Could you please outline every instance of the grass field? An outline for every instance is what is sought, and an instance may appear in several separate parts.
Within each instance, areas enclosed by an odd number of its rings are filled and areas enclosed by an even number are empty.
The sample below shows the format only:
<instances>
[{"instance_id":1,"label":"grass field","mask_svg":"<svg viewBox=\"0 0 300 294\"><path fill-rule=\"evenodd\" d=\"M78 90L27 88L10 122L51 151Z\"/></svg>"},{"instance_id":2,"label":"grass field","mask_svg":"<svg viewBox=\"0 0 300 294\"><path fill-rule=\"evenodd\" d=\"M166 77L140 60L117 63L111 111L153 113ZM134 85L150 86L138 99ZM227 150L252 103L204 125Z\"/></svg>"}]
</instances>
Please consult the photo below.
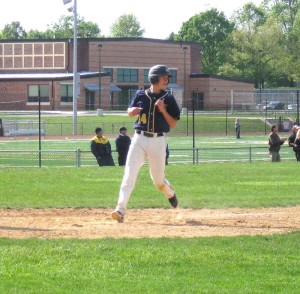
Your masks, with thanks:
<instances>
[{"instance_id":1,"label":"grass field","mask_svg":"<svg viewBox=\"0 0 300 294\"><path fill-rule=\"evenodd\" d=\"M166 169L166 174L175 187L178 195L181 195L181 207L192 208L261 207L284 206L300 205L300 195L296 191L300 190L300 183L295 175L295 170L299 169L297 161L277 163L257 163L253 164L239 163L188 165L169 165ZM53 168L49 169L15 168L0 169L1 185L6 188L0 190L1 208L13 208L32 207L36 208L53 207L114 207L123 173L123 167L116 166L103 168L96 167L72 168ZM145 165L140 172L137 186L133 193L129 207L139 207L152 208L168 206L161 194L151 183L147 165Z\"/></svg>"},{"instance_id":2,"label":"grass field","mask_svg":"<svg viewBox=\"0 0 300 294\"><path fill-rule=\"evenodd\" d=\"M100 239L28 239L0 238L0 293L7 293L260 293L300 293L300 232L279 235L227 237L184 238ZM173 164L166 167L166 175L176 190L182 208L215 208L296 206L300 206L300 182L297 176L298 165L297 161L284 161L276 164L270 162L244 163L214 163L194 165ZM0 168L1 185L0 194L0 209L87 207L100 207L112 209L115 205L124 168L116 166L104 168L93 167L71 168ZM129 208L169 208L168 203L158 190L152 185L147 166L143 166L137 184L129 203ZM238 141L232 136L200 136L196 138L196 147L239 146L265 146L266 136L244 136L242 132L242 139ZM89 150L89 140L54 140L44 139L41 148L54 150L79 148ZM12 140L0 141L0 150L15 149L37 150L37 140ZM192 144L192 137L176 137L168 136L168 142L172 148L183 148ZM0 224L0 230L8 229ZM221 125L215 124L216 131Z\"/></svg>"},{"instance_id":3,"label":"grass field","mask_svg":"<svg viewBox=\"0 0 300 294\"><path fill-rule=\"evenodd\" d=\"M127 239L117 240L113 239L95 240L22 240L0 239L1 259L0 270L1 280L0 293L131 293L299 293L300 288L299 283L299 243L300 233L294 233L282 236L278 235L263 237L259 236L230 238L162 239Z\"/></svg>"},{"instance_id":4,"label":"grass field","mask_svg":"<svg viewBox=\"0 0 300 294\"><path fill-rule=\"evenodd\" d=\"M246 162L269 161L270 157L268 151L267 136L261 135L251 136L245 135L239 140L232 136L195 136L194 141L192 136L167 136L167 140L170 152L169 164L181 164L209 162ZM41 140L41 167L58 167L93 166L97 166L97 163L90 151L90 141L91 137L86 136L85 138L46 138ZM0 141L0 167L30 167L39 166L39 141L36 139L21 138L17 139L8 139ZM295 156L293 150L285 144L281 147L281 157L283 161L295 161ZM108 135L112 146L114 160L117 164L117 154L115 151L115 135ZM196 148L193 152L194 143Z\"/></svg>"},{"instance_id":5,"label":"grass field","mask_svg":"<svg viewBox=\"0 0 300 294\"><path fill-rule=\"evenodd\" d=\"M255 114L239 115L227 115L223 113L212 114L198 113L193 117L190 111L189 115L181 115L181 117L177 124L176 128L171 130L171 133L176 134L187 134L191 135L193 131L193 123L194 125L194 129L197 134L205 135L210 134L225 135L234 133L234 126L235 118L239 117L241 122L242 134L248 133L252 134L259 133L269 133L269 127L266 127L264 117ZM131 118L127 116L126 112L122 112L117 114L107 111L104 116L95 116L95 112L93 112L89 115L78 116L77 123L77 133L80 135L86 135L93 134L95 127L101 126L106 134L117 134L120 127L125 125L128 128L129 134L132 134L132 129L135 118ZM57 135L68 136L72 135L73 124L72 120L72 116L42 115L41 120L43 128L45 128L46 135L50 136ZM27 121L31 123L35 121L35 128L38 129L38 114L27 115L21 114L13 116L6 115L3 119L9 121ZM282 118L290 116L287 114L282 116Z\"/></svg>"},{"instance_id":6,"label":"grass field","mask_svg":"<svg viewBox=\"0 0 300 294\"><path fill-rule=\"evenodd\" d=\"M93 240L65 239L42 240L38 239L17 240L4 238L0 238L0 293L184 293L298 293L300 289L300 232L283 235L197 238L187 239L176 238L128 239L97 239ZM300 183L295 175L298 166L297 162L283 162L278 164L266 163L249 164L237 163L168 166L166 170L168 178L176 188L182 207L197 208L258 207L289 206L300 205ZM2 208L85 207L114 207L123 171L121 167L109 168L101 169L97 168L9 169L0 169L1 183L0 198ZM138 182L130 201L130 208L169 207L165 200L152 184L145 165L141 171Z\"/></svg>"}]
</instances>

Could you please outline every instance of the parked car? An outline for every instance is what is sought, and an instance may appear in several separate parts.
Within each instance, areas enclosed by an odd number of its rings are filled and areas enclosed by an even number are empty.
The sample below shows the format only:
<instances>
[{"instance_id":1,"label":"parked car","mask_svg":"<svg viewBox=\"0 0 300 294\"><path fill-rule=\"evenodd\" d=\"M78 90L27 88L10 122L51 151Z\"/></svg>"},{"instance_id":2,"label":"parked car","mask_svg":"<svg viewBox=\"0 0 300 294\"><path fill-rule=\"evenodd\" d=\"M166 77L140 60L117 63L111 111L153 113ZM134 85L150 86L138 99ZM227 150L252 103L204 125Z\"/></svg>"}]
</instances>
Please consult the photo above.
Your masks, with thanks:
<instances>
[{"instance_id":1,"label":"parked car","mask_svg":"<svg viewBox=\"0 0 300 294\"><path fill-rule=\"evenodd\" d=\"M289 104L288 106L288 110L296 110L297 108L297 104Z\"/></svg>"},{"instance_id":2,"label":"parked car","mask_svg":"<svg viewBox=\"0 0 300 294\"><path fill-rule=\"evenodd\" d=\"M270 110L281 110L285 108L285 103L278 101L272 101L270 102L262 108L265 110L267 109Z\"/></svg>"}]
</instances>

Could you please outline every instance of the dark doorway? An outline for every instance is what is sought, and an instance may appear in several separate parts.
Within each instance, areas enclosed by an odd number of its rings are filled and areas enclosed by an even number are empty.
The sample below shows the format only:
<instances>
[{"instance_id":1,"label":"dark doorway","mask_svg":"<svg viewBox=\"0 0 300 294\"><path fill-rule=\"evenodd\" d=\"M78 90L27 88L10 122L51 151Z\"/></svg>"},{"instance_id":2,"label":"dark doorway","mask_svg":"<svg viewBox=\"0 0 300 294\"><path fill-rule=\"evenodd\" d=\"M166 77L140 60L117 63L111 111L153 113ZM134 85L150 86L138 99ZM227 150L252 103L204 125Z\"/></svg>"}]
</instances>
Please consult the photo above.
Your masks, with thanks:
<instances>
[{"instance_id":1,"label":"dark doorway","mask_svg":"<svg viewBox=\"0 0 300 294\"><path fill-rule=\"evenodd\" d=\"M95 92L93 91L86 91L86 110L95 110Z\"/></svg>"},{"instance_id":2,"label":"dark doorway","mask_svg":"<svg viewBox=\"0 0 300 294\"><path fill-rule=\"evenodd\" d=\"M120 86L121 90L122 88L122 92L120 92L118 99L118 104L116 107L121 110L127 109L131 101L135 94L138 89L138 87L130 86Z\"/></svg>"},{"instance_id":3,"label":"dark doorway","mask_svg":"<svg viewBox=\"0 0 300 294\"><path fill-rule=\"evenodd\" d=\"M204 110L204 93L194 92L193 94L194 104L195 110Z\"/></svg>"}]
</instances>

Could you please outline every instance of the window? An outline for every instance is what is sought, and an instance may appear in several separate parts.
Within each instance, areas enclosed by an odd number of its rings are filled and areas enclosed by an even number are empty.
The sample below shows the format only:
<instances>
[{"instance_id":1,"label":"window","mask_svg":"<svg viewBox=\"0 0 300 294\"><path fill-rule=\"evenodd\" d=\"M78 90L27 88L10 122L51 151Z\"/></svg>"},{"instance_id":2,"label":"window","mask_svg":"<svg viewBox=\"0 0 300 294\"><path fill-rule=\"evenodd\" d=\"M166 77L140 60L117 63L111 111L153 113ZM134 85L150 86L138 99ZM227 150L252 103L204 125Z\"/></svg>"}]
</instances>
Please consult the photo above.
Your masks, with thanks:
<instances>
[{"instance_id":1,"label":"window","mask_svg":"<svg viewBox=\"0 0 300 294\"><path fill-rule=\"evenodd\" d=\"M135 94L138 89L138 87L136 86L122 86L122 93L121 91L118 97L118 109L122 109L123 110L127 109L131 101Z\"/></svg>"},{"instance_id":2,"label":"window","mask_svg":"<svg viewBox=\"0 0 300 294\"><path fill-rule=\"evenodd\" d=\"M144 69L144 82L145 84L149 84L148 76L149 72L150 69Z\"/></svg>"},{"instance_id":3,"label":"window","mask_svg":"<svg viewBox=\"0 0 300 294\"><path fill-rule=\"evenodd\" d=\"M61 102L73 102L73 85L67 84L69 85L65 84L61 84Z\"/></svg>"},{"instance_id":4,"label":"window","mask_svg":"<svg viewBox=\"0 0 300 294\"><path fill-rule=\"evenodd\" d=\"M177 70L170 70L170 74L174 77L172 77L169 79L169 83L177 83Z\"/></svg>"},{"instance_id":5,"label":"window","mask_svg":"<svg viewBox=\"0 0 300 294\"><path fill-rule=\"evenodd\" d=\"M105 73L106 72L109 72L110 74L110 78L111 76L110 82L113 82L113 68L104 68Z\"/></svg>"},{"instance_id":6,"label":"window","mask_svg":"<svg viewBox=\"0 0 300 294\"><path fill-rule=\"evenodd\" d=\"M117 82L138 82L138 70L136 69L121 68L117 70Z\"/></svg>"},{"instance_id":7,"label":"window","mask_svg":"<svg viewBox=\"0 0 300 294\"><path fill-rule=\"evenodd\" d=\"M49 86L47 85L29 85L28 88L28 102L39 102L40 99L40 102L49 102Z\"/></svg>"}]
</instances>

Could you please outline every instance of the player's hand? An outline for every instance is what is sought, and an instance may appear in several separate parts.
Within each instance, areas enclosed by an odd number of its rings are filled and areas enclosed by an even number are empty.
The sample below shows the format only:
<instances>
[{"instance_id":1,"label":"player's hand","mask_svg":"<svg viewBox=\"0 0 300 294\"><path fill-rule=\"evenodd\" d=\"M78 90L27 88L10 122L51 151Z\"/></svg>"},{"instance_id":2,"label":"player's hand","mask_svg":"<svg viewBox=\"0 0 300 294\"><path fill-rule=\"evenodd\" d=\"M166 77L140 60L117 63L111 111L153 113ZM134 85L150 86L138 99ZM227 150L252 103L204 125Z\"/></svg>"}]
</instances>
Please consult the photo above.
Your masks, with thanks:
<instances>
[{"instance_id":1,"label":"player's hand","mask_svg":"<svg viewBox=\"0 0 300 294\"><path fill-rule=\"evenodd\" d=\"M165 110L165 106L164 99L160 99L156 101L155 105L158 109L160 112L166 111Z\"/></svg>"},{"instance_id":2,"label":"player's hand","mask_svg":"<svg viewBox=\"0 0 300 294\"><path fill-rule=\"evenodd\" d=\"M128 114L131 116L135 116L139 114L143 108L139 107L132 107L128 109Z\"/></svg>"}]
</instances>

